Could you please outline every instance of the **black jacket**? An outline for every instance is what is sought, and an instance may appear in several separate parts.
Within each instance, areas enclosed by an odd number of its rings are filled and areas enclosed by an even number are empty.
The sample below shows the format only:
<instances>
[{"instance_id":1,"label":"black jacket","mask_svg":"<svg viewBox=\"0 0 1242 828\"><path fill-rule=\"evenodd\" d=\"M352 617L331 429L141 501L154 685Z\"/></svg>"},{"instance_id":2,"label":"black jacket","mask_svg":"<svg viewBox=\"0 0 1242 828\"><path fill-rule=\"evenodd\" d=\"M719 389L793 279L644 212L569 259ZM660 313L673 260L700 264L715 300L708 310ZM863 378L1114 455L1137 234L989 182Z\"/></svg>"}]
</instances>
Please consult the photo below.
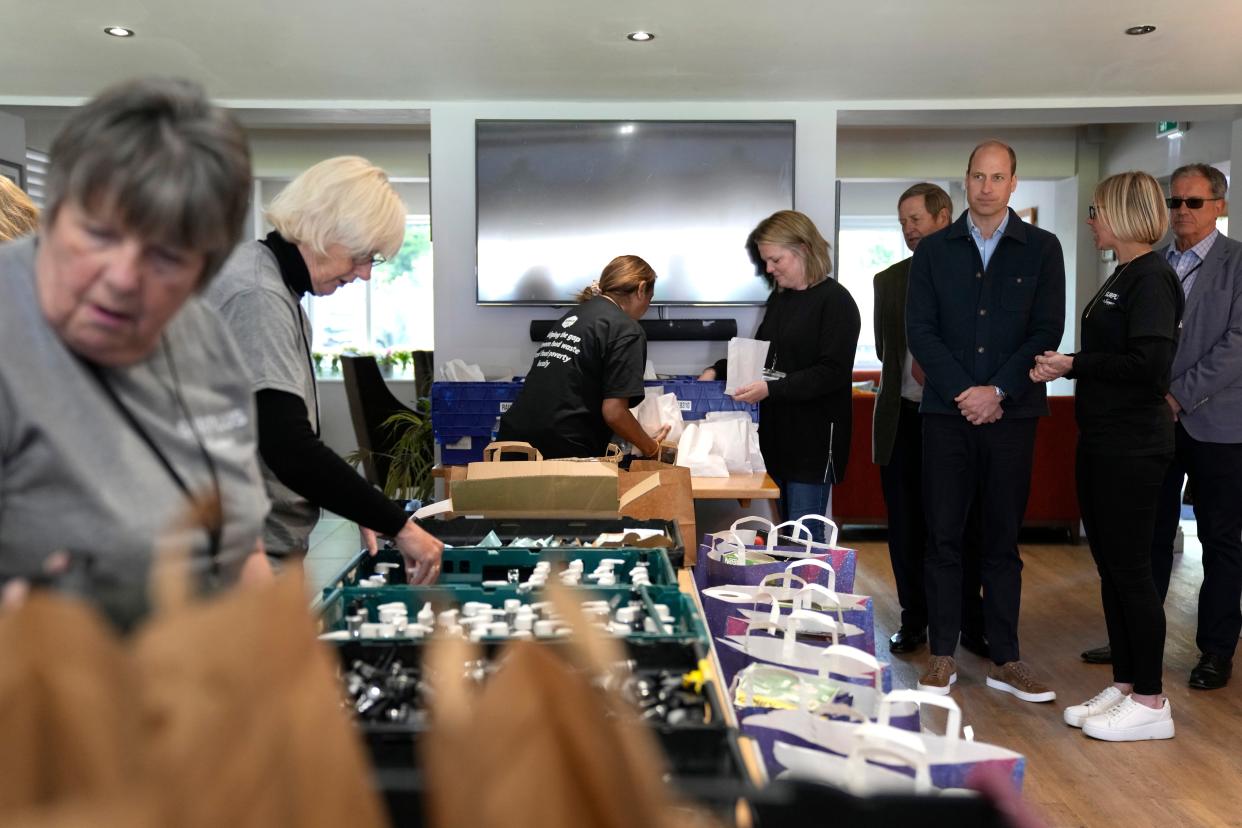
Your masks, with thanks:
<instances>
[{"instance_id":1,"label":"black jacket","mask_svg":"<svg viewBox=\"0 0 1242 828\"><path fill-rule=\"evenodd\" d=\"M926 375L921 411L926 414L960 414L954 398L970 386L996 385L1008 395L1002 406L1006 418L1048 415L1045 383L1033 383L1028 375L1036 356L1059 347L1065 321L1065 273L1061 245L1054 234L1026 223L1010 208L1009 221L985 272L977 246L970 234L966 211L950 226L924 238L915 251L910 268L906 315L909 348Z\"/></svg>"},{"instance_id":2,"label":"black jacket","mask_svg":"<svg viewBox=\"0 0 1242 828\"><path fill-rule=\"evenodd\" d=\"M755 338L770 342L768 366L787 375L769 383L769 397L760 403L760 448L769 473L778 480L809 483L843 482L850 453L852 414L852 372L860 325L859 309L847 290L831 277L803 291L774 291L770 296ZM716 363L718 379L725 379L726 359Z\"/></svg>"}]
</instances>

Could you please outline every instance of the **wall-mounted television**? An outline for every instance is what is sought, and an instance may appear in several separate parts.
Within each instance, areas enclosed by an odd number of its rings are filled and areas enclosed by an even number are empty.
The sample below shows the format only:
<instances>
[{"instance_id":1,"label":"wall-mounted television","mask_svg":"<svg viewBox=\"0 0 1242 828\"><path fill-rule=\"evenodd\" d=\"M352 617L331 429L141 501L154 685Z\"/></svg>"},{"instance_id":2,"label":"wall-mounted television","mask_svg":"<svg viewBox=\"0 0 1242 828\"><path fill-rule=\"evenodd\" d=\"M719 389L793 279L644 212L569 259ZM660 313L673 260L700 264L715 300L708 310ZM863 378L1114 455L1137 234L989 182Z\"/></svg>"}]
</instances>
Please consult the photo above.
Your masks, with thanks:
<instances>
[{"instance_id":1,"label":"wall-mounted television","mask_svg":"<svg viewBox=\"0 0 1242 828\"><path fill-rule=\"evenodd\" d=\"M644 121L480 120L476 122L477 302L486 305L566 305L617 254L636 254L647 260L657 271L656 305L754 305L764 303L770 289L745 251L746 237L759 221L774 212L794 207L795 124L791 121Z\"/></svg>"}]
</instances>

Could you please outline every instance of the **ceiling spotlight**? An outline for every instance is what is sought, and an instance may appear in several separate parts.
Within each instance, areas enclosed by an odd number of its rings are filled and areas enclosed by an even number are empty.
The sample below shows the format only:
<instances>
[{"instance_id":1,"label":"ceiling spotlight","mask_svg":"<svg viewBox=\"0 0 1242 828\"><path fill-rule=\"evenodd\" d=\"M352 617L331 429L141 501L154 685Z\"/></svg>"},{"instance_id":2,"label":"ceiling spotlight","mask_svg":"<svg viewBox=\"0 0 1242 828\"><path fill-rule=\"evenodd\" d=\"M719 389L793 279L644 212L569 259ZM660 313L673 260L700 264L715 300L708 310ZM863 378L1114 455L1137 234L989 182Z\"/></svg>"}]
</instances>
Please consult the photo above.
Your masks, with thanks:
<instances>
[{"instance_id":1,"label":"ceiling spotlight","mask_svg":"<svg viewBox=\"0 0 1242 828\"><path fill-rule=\"evenodd\" d=\"M655 34L647 31L634 31L626 35L627 39L634 42L646 42L655 39Z\"/></svg>"},{"instance_id":2,"label":"ceiling spotlight","mask_svg":"<svg viewBox=\"0 0 1242 828\"><path fill-rule=\"evenodd\" d=\"M120 38L126 38L133 37L135 34L134 30L120 26L108 26L104 28L104 32L108 35Z\"/></svg>"},{"instance_id":3,"label":"ceiling spotlight","mask_svg":"<svg viewBox=\"0 0 1242 828\"><path fill-rule=\"evenodd\" d=\"M1152 25L1141 25L1137 26L1133 26L1125 29L1125 34L1133 36L1139 36L1149 34L1155 31L1156 27Z\"/></svg>"}]
</instances>

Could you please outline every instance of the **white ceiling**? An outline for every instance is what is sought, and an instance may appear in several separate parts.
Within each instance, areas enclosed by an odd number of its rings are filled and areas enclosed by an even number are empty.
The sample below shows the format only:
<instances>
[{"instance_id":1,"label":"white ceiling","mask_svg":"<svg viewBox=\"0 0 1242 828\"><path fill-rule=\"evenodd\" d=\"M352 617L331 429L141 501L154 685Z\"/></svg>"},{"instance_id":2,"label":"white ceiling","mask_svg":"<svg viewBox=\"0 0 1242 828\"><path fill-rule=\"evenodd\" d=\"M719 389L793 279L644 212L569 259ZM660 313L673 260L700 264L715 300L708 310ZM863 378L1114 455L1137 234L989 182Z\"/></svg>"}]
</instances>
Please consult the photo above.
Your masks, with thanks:
<instances>
[{"instance_id":1,"label":"white ceiling","mask_svg":"<svg viewBox=\"0 0 1242 828\"><path fill-rule=\"evenodd\" d=\"M1242 103L1242 1L1215 0L1175 3L1144 0L873 0L865 2L834 0L377 0L8 0L0 24L0 104L65 104L90 95L108 83L137 74L166 73L197 78L218 99L276 108L291 105L399 110L444 100L863 100L873 107L900 101L1012 102L1016 99L1045 99L1044 106L1091 104L1089 99L1130 99L1130 103ZM624 33L641 27L658 33L656 41L639 45L623 40ZM104 36L103 25L132 26L139 35L128 41ZM1121 34L1133 24L1156 24L1157 33L1138 39Z\"/></svg>"}]
</instances>

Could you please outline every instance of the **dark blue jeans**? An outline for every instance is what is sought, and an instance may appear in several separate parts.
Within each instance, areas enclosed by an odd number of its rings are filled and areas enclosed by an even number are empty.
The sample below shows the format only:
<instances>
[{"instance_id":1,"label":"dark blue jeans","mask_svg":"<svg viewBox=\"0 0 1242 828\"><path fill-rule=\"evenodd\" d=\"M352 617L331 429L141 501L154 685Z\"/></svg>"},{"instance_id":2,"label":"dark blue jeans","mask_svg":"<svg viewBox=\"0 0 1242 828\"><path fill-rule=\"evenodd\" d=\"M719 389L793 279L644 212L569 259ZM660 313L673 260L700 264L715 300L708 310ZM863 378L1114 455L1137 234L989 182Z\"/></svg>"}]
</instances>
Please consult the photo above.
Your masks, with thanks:
<instances>
[{"instance_id":1,"label":"dark blue jeans","mask_svg":"<svg viewBox=\"0 0 1242 828\"><path fill-rule=\"evenodd\" d=\"M780 490L778 508L783 521L795 520L808 514L825 515L832 483L804 483L792 481L786 481L774 478ZM825 525L820 521L809 521L805 524L811 532L813 541L821 543L825 542Z\"/></svg>"},{"instance_id":2,"label":"dark blue jeans","mask_svg":"<svg viewBox=\"0 0 1242 828\"><path fill-rule=\"evenodd\" d=\"M923 418L923 490L928 536L925 564L930 651L935 656L953 656L962 626L964 561L973 505L978 511L985 630L993 662L1000 664L1019 659L1018 622L1020 605L1022 562L1018 551L1017 540L1029 492L1037 418L1005 418L987 425L973 426L960 415L925 414Z\"/></svg>"}]
</instances>

